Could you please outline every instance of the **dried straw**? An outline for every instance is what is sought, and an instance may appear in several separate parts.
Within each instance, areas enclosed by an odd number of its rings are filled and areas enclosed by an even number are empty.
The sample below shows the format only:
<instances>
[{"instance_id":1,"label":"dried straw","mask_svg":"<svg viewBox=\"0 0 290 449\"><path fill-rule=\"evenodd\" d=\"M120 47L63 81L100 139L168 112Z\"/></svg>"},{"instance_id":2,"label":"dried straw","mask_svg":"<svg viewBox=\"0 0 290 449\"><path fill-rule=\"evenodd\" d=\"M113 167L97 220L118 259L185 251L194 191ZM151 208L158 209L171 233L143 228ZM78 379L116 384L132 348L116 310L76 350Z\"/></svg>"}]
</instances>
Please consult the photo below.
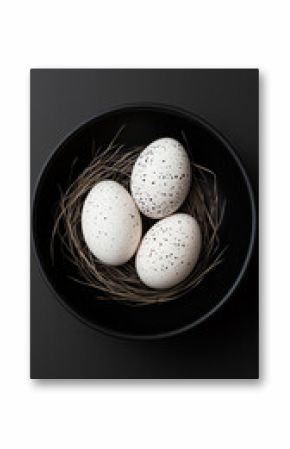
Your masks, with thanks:
<instances>
[{"instance_id":1,"label":"dried straw","mask_svg":"<svg viewBox=\"0 0 290 449\"><path fill-rule=\"evenodd\" d=\"M224 212L224 201L220 205L216 176L213 172L191 161L192 167L192 185L187 198L181 210L195 217L200 225L202 233L202 250L198 261L193 271L184 281L169 289L157 290L145 286L138 277L135 269L134 258L124 265L115 267L102 264L89 251L82 237L81 224L81 213L84 200L91 188L100 181L107 179L115 180L128 189L132 168L136 159L144 147L141 146L130 148L115 143L121 130L106 149L96 148L93 142L92 151L93 155L90 163L61 196L52 233L51 244L51 256L53 261L55 239L59 237L64 255L76 267L79 274L74 280L96 291L96 299L114 299L130 305L140 306L166 302L177 298L198 285L211 270L221 263L223 251L220 251L220 242L218 233Z\"/></svg>"}]
</instances>

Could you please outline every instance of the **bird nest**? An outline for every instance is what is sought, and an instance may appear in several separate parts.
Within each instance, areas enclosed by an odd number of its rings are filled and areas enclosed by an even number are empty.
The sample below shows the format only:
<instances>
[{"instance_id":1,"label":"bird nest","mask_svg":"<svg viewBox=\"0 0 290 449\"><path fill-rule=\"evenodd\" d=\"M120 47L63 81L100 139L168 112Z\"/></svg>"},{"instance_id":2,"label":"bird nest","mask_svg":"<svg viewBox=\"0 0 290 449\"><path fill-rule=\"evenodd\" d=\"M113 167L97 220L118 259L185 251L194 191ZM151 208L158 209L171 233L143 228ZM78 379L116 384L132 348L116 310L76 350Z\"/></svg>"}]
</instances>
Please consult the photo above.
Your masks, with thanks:
<instances>
[{"instance_id":1,"label":"bird nest","mask_svg":"<svg viewBox=\"0 0 290 449\"><path fill-rule=\"evenodd\" d=\"M125 304L139 306L166 302L180 297L203 281L207 274L222 262L223 251L220 247L219 231L223 216L225 202L220 200L217 183L216 175L210 170L197 164L191 159L192 178L190 191L184 203L179 211L189 214L195 217L199 223L202 235L202 249L197 263L191 274L179 284L168 289L160 290L150 288L144 285L136 273L134 258L121 266L107 266L98 261L88 248L84 241L81 228L81 214L84 201L88 193L96 183L108 179L116 181L129 190L130 178L133 166L144 146L138 146L131 148L116 143L117 135L112 142L105 148L97 148L92 142L92 159L87 166L71 184L66 191L61 193L51 238L51 256L53 262L55 238L59 238L61 242L61 248L64 255L77 269L78 276L72 279L96 291L96 300L112 299L124 302ZM143 229L149 228L155 221L143 217ZM189 158L192 154L188 150Z\"/></svg>"}]
</instances>

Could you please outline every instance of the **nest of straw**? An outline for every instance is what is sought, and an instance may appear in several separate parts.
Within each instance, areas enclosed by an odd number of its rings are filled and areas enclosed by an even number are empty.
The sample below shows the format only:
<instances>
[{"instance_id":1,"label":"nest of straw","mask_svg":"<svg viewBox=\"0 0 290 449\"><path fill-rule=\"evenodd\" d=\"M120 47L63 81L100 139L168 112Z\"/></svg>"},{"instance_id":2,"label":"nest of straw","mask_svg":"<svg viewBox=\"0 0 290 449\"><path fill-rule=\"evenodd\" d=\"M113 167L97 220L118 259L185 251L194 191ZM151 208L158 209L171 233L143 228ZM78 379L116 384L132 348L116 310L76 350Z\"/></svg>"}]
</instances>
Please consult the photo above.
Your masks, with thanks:
<instances>
[{"instance_id":1,"label":"nest of straw","mask_svg":"<svg viewBox=\"0 0 290 449\"><path fill-rule=\"evenodd\" d=\"M188 195L180 211L190 214L196 218L200 226L202 234L202 249L197 263L191 274L182 282L171 288L163 290L155 290L144 285L139 279L135 269L135 262L134 258L122 266L107 266L99 262L88 249L83 239L81 227L81 213L84 201L88 193L95 184L103 180L111 179L116 181L129 190L131 172L137 157L145 146L138 146L131 148L116 143L117 135L107 148L96 147L95 142L92 143L92 159L88 165L71 184L65 192L61 192L51 239L51 256L53 261L55 239L59 238L61 242L61 249L64 255L77 268L78 276L74 280L96 291L96 300L114 299L132 306L150 305L165 302L176 299L195 287L204 279L209 272L222 262L223 251L220 247L219 230L223 215L225 203L219 197L216 175L210 170L195 163L191 159L192 173L192 184ZM155 221L143 217L143 227L147 228L153 225Z\"/></svg>"}]
</instances>

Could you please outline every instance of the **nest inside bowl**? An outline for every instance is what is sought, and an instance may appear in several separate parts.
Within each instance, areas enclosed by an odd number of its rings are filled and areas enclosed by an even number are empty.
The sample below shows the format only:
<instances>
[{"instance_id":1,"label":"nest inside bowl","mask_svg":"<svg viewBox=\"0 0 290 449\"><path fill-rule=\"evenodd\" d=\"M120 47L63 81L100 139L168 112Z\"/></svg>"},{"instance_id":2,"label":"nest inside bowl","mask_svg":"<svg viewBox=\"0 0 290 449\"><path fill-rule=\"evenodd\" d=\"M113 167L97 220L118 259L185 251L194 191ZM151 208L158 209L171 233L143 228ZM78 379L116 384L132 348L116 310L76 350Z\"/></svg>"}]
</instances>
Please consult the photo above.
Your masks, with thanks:
<instances>
[{"instance_id":1,"label":"nest inside bowl","mask_svg":"<svg viewBox=\"0 0 290 449\"><path fill-rule=\"evenodd\" d=\"M171 288L163 290L156 290L145 286L137 276L134 258L122 266L107 266L99 262L88 249L83 239L81 227L81 214L84 201L88 193L95 184L103 180L109 179L117 181L129 190L130 177L133 166L144 146L138 146L131 148L116 143L120 131L105 149L96 147L95 142L92 143L92 158L89 164L71 184L67 190L61 193L51 239L51 256L53 261L55 239L60 238L63 253L68 260L77 267L78 277L73 279L96 291L96 299L113 299L124 302L129 305L147 305L166 302L178 298L198 285L210 271L222 261L222 254L218 232L222 220L224 208L224 201L220 201L215 173L191 161L192 169L192 184L188 195L180 211L190 214L196 218L200 226L202 234L202 249L197 263L191 274L182 282ZM192 153L188 152L190 158ZM154 221L150 220L152 225Z\"/></svg>"}]
</instances>

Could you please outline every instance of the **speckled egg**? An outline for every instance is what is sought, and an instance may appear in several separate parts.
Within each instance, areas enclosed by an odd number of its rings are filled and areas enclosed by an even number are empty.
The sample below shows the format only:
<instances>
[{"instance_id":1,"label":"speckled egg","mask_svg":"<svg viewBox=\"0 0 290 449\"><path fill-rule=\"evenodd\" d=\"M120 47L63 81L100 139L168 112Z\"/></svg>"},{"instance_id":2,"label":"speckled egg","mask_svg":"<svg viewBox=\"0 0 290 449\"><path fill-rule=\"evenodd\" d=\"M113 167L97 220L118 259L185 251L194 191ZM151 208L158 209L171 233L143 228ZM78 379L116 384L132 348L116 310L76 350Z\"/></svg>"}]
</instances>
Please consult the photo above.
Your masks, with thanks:
<instances>
[{"instance_id":1,"label":"speckled egg","mask_svg":"<svg viewBox=\"0 0 290 449\"><path fill-rule=\"evenodd\" d=\"M98 183L92 188L85 199L82 211L81 220L82 231L84 239L89 249L99 261L105 264L118 266L126 262L134 255L140 240L142 229L140 214L131 196L123 186L116 182L111 180L106 180Z\"/></svg>"},{"instance_id":2,"label":"speckled egg","mask_svg":"<svg viewBox=\"0 0 290 449\"><path fill-rule=\"evenodd\" d=\"M198 259L201 250L202 238L200 228L196 220L188 214L178 213L159 221L152 226L146 234L141 242L136 257L136 269L139 277L143 283L152 288L159 289L164 289L172 287L184 280L192 271Z\"/></svg>"},{"instance_id":3,"label":"speckled egg","mask_svg":"<svg viewBox=\"0 0 290 449\"><path fill-rule=\"evenodd\" d=\"M165 217L177 211L184 201L190 188L191 176L190 162L186 150L177 140L167 137L156 140L150 144L141 152L134 165L131 176L131 192L134 199L141 212L148 217L156 219Z\"/></svg>"}]
</instances>

